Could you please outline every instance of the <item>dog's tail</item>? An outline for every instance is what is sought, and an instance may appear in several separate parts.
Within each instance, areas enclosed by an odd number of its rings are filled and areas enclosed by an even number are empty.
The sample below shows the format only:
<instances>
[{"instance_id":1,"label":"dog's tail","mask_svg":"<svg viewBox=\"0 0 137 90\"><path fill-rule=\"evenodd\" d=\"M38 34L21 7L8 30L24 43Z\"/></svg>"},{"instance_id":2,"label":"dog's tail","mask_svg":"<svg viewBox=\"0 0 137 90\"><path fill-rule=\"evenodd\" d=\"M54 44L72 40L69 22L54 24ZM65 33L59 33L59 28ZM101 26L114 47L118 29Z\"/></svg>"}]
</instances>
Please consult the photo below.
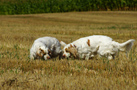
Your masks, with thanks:
<instances>
[{"instance_id":1,"label":"dog's tail","mask_svg":"<svg viewBox=\"0 0 137 90\"><path fill-rule=\"evenodd\" d=\"M61 41L60 42L61 46L63 46L63 47L67 45L65 42Z\"/></svg>"},{"instance_id":2,"label":"dog's tail","mask_svg":"<svg viewBox=\"0 0 137 90\"><path fill-rule=\"evenodd\" d=\"M120 51L122 51L129 52L133 45L133 42L136 40L133 39L131 39L125 42L120 44Z\"/></svg>"}]
</instances>

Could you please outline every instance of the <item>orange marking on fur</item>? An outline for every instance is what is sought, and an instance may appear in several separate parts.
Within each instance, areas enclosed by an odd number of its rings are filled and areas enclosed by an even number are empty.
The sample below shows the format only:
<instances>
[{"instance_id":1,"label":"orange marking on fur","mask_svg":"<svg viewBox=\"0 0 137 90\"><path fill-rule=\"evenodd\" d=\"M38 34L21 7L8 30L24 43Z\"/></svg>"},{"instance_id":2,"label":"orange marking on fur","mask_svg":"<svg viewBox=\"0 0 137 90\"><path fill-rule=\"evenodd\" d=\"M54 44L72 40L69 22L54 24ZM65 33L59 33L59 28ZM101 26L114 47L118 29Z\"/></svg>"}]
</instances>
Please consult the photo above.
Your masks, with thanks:
<instances>
[{"instance_id":1,"label":"orange marking on fur","mask_svg":"<svg viewBox=\"0 0 137 90\"><path fill-rule=\"evenodd\" d=\"M41 54L37 53L36 54L37 56L42 57Z\"/></svg>"},{"instance_id":2,"label":"orange marking on fur","mask_svg":"<svg viewBox=\"0 0 137 90\"><path fill-rule=\"evenodd\" d=\"M89 38L87 42L88 46L90 46L90 42Z\"/></svg>"},{"instance_id":3,"label":"orange marking on fur","mask_svg":"<svg viewBox=\"0 0 137 90\"><path fill-rule=\"evenodd\" d=\"M76 48L76 45L73 46Z\"/></svg>"},{"instance_id":4,"label":"orange marking on fur","mask_svg":"<svg viewBox=\"0 0 137 90\"><path fill-rule=\"evenodd\" d=\"M45 51L40 48L41 52L39 53L43 53L43 55L47 54L44 52Z\"/></svg>"},{"instance_id":5,"label":"orange marking on fur","mask_svg":"<svg viewBox=\"0 0 137 90\"><path fill-rule=\"evenodd\" d=\"M77 56L77 49L75 47L71 47L67 49L68 52L76 58Z\"/></svg>"},{"instance_id":6,"label":"orange marking on fur","mask_svg":"<svg viewBox=\"0 0 137 90\"><path fill-rule=\"evenodd\" d=\"M71 45L70 43L70 47L74 47Z\"/></svg>"}]
</instances>

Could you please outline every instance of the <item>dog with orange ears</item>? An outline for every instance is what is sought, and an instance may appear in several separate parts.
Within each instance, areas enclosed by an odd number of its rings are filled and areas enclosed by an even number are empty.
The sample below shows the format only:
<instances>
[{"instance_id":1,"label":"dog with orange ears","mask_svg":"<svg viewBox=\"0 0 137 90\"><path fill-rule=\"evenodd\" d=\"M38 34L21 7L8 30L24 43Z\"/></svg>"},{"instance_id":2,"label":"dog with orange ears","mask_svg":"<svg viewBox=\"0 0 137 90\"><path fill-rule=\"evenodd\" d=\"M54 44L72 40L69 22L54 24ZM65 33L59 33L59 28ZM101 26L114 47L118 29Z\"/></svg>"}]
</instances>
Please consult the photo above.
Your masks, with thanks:
<instances>
[{"instance_id":1,"label":"dog with orange ears","mask_svg":"<svg viewBox=\"0 0 137 90\"><path fill-rule=\"evenodd\" d=\"M115 41L113 41L113 39L107 36L101 35L94 35L92 36L84 37L77 40L71 43L67 44L64 44L63 42L64 47L63 52L63 57L69 58L68 57L74 56L74 58L78 58L85 59L87 60L96 56L97 55L99 55L101 57L105 57L110 60L115 58L115 57L119 51L122 51L128 53L132 47L135 40L133 39L131 39L123 43L119 43Z\"/></svg>"},{"instance_id":2,"label":"dog with orange ears","mask_svg":"<svg viewBox=\"0 0 137 90\"><path fill-rule=\"evenodd\" d=\"M51 58L55 58L55 57L59 56L59 59L63 58L62 57L62 52L60 43L56 38L52 37L43 37L36 39L33 44L30 50L30 59L42 59L47 60Z\"/></svg>"}]
</instances>

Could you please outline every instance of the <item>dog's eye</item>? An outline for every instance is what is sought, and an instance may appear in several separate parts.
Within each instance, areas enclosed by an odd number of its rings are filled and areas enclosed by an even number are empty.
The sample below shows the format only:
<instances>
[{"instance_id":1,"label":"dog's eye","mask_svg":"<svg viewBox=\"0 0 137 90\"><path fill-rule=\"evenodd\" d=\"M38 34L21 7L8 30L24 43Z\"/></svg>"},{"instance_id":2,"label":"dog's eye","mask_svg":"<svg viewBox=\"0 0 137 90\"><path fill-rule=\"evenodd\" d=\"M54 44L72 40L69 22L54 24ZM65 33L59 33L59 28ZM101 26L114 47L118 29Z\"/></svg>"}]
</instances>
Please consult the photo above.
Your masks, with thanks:
<instances>
[{"instance_id":1,"label":"dog's eye","mask_svg":"<svg viewBox=\"0 0 137 90\"><path fill-rule=\"evenodd\" d=\"M69 53L69 51L65 51L68 53Z\"/></svg>"},{"instance_id":2,"label":"dog's eye","mask_svg":"<svg viewBox=\"0 0 137 90\"><path fill-rule=\"evenodd\" d=\"M66 47L65 52L68 52L68 49Z\"/></svg>"}]
</instances>

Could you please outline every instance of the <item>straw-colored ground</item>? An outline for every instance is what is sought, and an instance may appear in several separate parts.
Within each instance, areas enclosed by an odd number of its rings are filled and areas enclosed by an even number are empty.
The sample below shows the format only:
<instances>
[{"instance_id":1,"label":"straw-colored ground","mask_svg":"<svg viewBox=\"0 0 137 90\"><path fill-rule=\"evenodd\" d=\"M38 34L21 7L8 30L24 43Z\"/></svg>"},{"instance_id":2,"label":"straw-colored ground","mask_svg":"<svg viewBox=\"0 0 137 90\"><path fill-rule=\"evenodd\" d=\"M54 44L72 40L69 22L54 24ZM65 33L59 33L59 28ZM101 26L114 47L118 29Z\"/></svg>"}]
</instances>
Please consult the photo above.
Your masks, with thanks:
<instances>
[{"instance_id":1,"label":"straw-colored ground","mask_svg":"<svg viewBox=\"0 0 137 90\"><path fill-rule=\"evenodd\" d=\"M137 39L137 12L104 12L99 12L81 12L59 13L44 14L26 15L14 15L0 16L0 90L43 90L41 89L50 90L97 90L101 89L110 90L133 90L137 89L137 41L135 43L130 53L128 59L125 54L126 53L120 52L118 57L114 60L109 61L105 58L101 58L97 60L96 59L85 61L87 60L80 60L68 59L58 60L58 58L46 61L39 60L29 61L29 50L34 40L40 37L47 36L51 36L55 37L59 40L66 41L64 42L69 43L81 37L88 36L96 34L106 35L112 37L116 41L123 42L129 39Z\"/></svg>"}]
</instances>

